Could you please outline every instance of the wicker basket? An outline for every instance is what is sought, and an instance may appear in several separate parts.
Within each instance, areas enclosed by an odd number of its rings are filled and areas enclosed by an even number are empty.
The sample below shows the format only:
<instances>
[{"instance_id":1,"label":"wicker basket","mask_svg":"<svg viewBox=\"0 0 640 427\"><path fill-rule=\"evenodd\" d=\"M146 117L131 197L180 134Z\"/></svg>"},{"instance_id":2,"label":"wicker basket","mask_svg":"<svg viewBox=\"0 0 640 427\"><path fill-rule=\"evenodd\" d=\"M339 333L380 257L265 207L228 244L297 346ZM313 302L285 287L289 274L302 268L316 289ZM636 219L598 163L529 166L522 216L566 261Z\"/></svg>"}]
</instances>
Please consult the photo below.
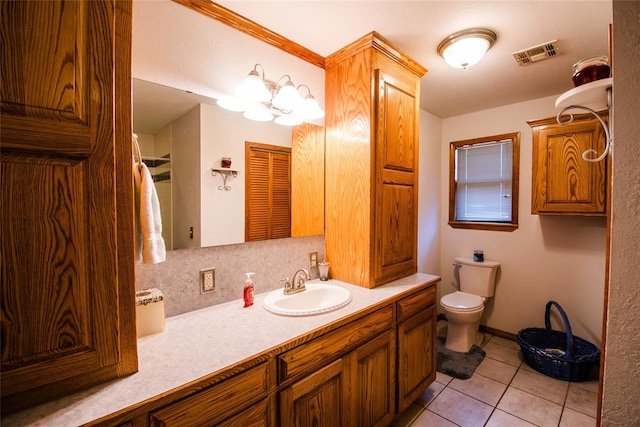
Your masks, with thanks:
<instances>
[{"instance_id":1,"label":"wicker basket","mask_svg":"<svg viewBox=\"0 0 640 427\"><path fill-rule=\"evenodd\" d=\"M567 381L577 382L588 380L592 369L599 361L600 353L599 348L590 342L572 334L571 327L565 312L557 302L549 301L546 306L545 315L545 328L526 328L519 331L517 335L517 341L521 348L525 362L537 371L551 377ZM552 304L556 307L563 320L566 332L555 331L551 329L550 320L550 311Z\"/></svg>"}]
</instances>

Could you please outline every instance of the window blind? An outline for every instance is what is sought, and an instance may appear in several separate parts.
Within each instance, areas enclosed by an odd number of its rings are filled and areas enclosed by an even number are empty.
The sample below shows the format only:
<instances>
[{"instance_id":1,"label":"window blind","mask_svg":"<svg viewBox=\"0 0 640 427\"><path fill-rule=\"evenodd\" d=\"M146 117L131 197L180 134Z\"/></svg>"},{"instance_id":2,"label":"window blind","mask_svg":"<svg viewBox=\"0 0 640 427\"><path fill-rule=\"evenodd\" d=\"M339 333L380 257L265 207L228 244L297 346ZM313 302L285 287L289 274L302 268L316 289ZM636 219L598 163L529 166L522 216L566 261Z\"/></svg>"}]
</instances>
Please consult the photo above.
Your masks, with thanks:
<instances>
[{"instance_id":1,"label":"window blind","mask_svg":"<svg viewBox=\"0 0 640 427\"><path fill-rule=\"evenodd\" d=\"M511 222L512 198L513 142L510 138L505 140L470 145L457 148L455 161L456 173L456 220L460 221L495 222Z\"/></svg>"}]
</instances>

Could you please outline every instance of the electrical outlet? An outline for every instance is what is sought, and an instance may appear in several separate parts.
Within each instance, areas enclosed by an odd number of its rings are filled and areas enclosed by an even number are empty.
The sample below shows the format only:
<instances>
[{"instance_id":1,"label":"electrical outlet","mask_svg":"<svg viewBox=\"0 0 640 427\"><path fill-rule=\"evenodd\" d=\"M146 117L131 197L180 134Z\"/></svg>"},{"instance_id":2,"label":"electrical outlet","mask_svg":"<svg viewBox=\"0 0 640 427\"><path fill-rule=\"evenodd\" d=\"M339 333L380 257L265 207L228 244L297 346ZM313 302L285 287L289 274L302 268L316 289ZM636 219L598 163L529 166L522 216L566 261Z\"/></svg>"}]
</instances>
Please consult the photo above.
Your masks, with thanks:
<instances>
[{"instance_id":1,"label":"electrical outlet","mask_svg":"<svg viewBox=\"0 0 640 427\"><path fill-rule=\"evenodd\" d=\"M317 252L310 252L310 268L317 268L318 266L318 256Z\"/></svg>"},{"instance_id":2,"label":"electrical outlet","mask_svg":"<svg viewBox=\"0 0 640 427\"><path fill-rule=\"evenodd\" d=\"M201 285L200 289L201 293L204 293L212 291L215 289L215 268L210 268L206 269L200 270L200 285Z\"/></svg>"}]
</instances>

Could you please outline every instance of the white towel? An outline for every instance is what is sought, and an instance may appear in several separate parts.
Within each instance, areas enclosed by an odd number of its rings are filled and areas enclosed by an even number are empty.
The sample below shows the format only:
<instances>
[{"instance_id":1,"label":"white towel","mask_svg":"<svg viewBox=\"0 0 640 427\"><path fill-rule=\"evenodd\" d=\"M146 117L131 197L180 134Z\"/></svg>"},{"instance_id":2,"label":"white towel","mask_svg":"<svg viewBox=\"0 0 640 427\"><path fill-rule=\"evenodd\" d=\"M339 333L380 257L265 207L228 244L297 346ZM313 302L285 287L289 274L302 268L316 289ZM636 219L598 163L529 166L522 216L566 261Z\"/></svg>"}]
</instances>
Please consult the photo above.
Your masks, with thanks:
<instances>
[{"instance_id":1,"label":"white towel","mask_svg":"<svg viewBox=\"0 0 640 427\"><path fill-rule=\"evenodd\" d=\"M166 260L166 252L165 245L162 235L162 223L159 203L154 183L150 173L147 167L144 163L138 163L134 161L133 170L134 175L135 193L136 241L136 261L141 261L147 264L154 264L162 262Z\"/></svg>"}]
</instances>

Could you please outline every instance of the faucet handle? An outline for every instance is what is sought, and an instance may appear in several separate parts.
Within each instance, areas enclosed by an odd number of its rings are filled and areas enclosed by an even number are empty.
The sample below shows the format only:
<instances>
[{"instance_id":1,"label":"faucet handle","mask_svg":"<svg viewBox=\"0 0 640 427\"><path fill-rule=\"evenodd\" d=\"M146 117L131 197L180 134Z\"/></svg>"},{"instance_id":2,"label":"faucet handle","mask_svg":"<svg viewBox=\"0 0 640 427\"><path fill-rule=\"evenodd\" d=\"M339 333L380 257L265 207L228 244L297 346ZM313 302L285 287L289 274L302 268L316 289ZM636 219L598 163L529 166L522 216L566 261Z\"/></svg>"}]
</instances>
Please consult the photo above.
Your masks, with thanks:
<instances>
[{"instance_id":1,"label":"faucet handle","mask_svg":"<svg viewBox=\"0 0 640 427\"><path fill-rule=\"evenodd\" d=\"M289 292L292 288L292 285L288 277L284 278L286 279L282 279L278 281L278 283L279 285L284 287L284 292L285 294Z\"/></svg>"}]
</instances>

